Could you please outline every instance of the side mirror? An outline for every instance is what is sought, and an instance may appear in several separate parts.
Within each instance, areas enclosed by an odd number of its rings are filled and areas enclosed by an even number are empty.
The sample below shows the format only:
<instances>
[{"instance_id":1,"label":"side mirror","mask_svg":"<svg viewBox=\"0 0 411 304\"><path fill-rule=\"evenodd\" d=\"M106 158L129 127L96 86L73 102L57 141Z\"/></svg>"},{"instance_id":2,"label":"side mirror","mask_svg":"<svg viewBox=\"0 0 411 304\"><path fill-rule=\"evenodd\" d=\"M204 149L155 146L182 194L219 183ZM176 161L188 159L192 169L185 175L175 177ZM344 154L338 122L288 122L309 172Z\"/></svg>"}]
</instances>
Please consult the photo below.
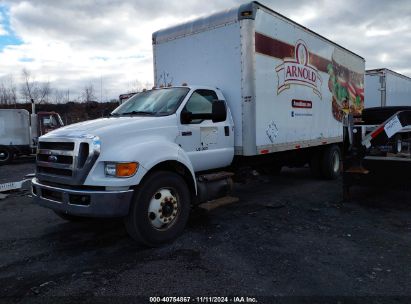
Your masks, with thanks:
<instances>
[{"instance_id":1,"label":"side mirror","mask_svg":"<svg viewBox=\"0 0 411 304\"><path fill-rule=\"evenodd\" d=\"M222 122L226 120L227 116L227 111L225 103L223 100L217 100L212 103L212 120L214 123L218 122Z\"/></svg>"}]
</instances>

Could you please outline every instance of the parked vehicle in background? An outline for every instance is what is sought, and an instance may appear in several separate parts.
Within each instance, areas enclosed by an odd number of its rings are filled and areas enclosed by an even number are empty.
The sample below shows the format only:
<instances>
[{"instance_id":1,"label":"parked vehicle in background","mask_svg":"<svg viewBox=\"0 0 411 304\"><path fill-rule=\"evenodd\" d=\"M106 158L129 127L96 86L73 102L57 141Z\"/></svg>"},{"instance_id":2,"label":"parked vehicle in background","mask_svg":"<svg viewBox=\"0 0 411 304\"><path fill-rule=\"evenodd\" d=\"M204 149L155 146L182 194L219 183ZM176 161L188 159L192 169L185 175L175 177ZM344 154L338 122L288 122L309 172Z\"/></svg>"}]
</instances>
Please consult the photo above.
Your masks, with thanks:
<instances>
[{"instance_id":1,"label":"parked vehicle in background","mask_svg":"<svg viewBox=\"0 0 411 304\"><path fill-rule=\"evenodd\" d=\"M27 110L21 109L0 109L0 165L9 163L16 157L20 155L27 155L35 153L39 136L43 135L64 125L58 113L52 112L40 112L36 114L34 105L33 103L31 116Z\"/></svg>"},{"instance_id":2,"label":"parked vehicle in background","mask_svg":"<svg viewBox=\"0 0 411 304\"><path fill-rule=\"evenodd\" d=\"M119 103L120 105L136 94L137 94L137 92L133 92L133 93L120 94L119 97Z\"/></svg>"},{"instance_id":3,"label":"parked vehicle in background","mask_svg":"<svg viewBox=\"0 0 411 304\"><path fill-rule=\"evenodd\" d=\"M367 70L365 76L365 108L377 107L398 106L411 106L411 78L393 71L385 68L377 69Z\"/></svg>"},{"instance_id":4,"label":"parked vehicle in background","mask_svg":"<svg viewBox=\"0 0 411 304\"><path fill-rule=\"evenodd\" d=\"M342 47L256 2L252 2L239 7L153 33L155 88L135 95L112 112L111 117L72 125L52 132L40 138L38 159L36 176L33 180L33 194L37 203L54 210L64 219L75 220L79 217L124 217L128 233L136 240L150 246L156 246L172 240L181 233L187 221L191 206L207 202L216 203L230 195L232 186L232 172L243 166L255 165L278 173L282 166L303 166L308 163L316 175L331 179L339 175L343 129L341 121L347 113L360 113L363 107L364 59Z\"/></svg>"},{"instance_id":5,"label":"parked vehicle in background","mask_svg":"<svg viewBox=\"0 0 411 304\"><path fill-rule=\"evenodd\" d=\"M406 186L408 190L411 182L411 107L397 107L384 107L365 109L362 116L354 118L347 119L344 128L344 172L343 177L344 199L350 199L350 187L365 185L391 187Z\"/></svg>"},{"instance_id":6,"label":"parked vehicle in background","mask_svg":"<svg viewBox=\"0 0 411 304\"><path fill-rule=\"evenodd\" d=\"M367 125L364 135L369 133L375 127L383 123L397 112L411 110L411 78L393 71L385 68L366 70L365 83L365 111L363 111L360 119L363 125ZM407 128L403 128L388 138L386 142L380 142L374 144L374 150L377 149L382 153L387 153L400 154L409 150L411 141L411 134Z\"/></svg>"}]
</instances>

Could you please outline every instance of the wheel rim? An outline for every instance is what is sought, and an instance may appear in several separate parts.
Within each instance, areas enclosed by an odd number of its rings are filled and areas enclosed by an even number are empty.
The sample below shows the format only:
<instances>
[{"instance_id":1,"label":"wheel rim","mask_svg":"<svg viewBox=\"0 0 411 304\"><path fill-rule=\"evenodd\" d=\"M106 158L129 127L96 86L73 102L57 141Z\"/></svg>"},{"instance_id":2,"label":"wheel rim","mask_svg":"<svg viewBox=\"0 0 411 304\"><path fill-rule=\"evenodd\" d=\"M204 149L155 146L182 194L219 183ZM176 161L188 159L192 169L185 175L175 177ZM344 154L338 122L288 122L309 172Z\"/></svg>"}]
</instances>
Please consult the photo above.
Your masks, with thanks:
<instances>
[{"instance_id":1,"label":"wheel rim","mask_svg":"<svg viewBox=\"0 0 411 304\"><path fill-rule=\"evenodd\" d=\"M150 202L147 215L149 220L151 224L155 229L162 230L166 230L170 228L176 221L179 215L180 205L179 198L174 189L168 188L162 188L155 192Z\"/></svg>"},{"instance_id":2,"label":"wheel rim","mask_svg":"<svg viewBox=\"0 0 411 304\"><path fill-rule=\"evenodd\" d=\"M4 150L0 150L0 161L7 161L9 158L9 154L8 152Z\"/></svg>"},{"instance_id":3,"label":"wheel rim","mask_svg":"<svg viewBox=\"0 0 411 304\"><path fill-rule=\"evenodd\" d=\"M339 171L340 166L340 162L339 153L338 152L334 152L333 157L333 169L335 173L338 173Z\"/></svg>"}]
</instances>

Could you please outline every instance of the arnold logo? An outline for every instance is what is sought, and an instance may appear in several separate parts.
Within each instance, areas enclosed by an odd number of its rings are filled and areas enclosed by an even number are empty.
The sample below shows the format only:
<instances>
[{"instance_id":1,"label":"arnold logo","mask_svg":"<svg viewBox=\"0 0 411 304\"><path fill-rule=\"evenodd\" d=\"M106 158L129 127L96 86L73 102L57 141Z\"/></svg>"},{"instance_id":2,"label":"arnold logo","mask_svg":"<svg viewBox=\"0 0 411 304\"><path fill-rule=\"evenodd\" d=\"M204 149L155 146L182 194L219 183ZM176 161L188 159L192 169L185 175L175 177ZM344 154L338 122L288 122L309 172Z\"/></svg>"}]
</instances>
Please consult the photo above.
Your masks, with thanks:
<instances>
[{"instance_id":1,"label":"arnold logo","mask_svg":"<svg viewBox=\"0 0 411 304\"><path fill-rule=\"evenodd\" d=\"M320 76L316 67L309 64L309 53L305 43L303 40L297 40L295 47L295 58L284 58L283 63L276 67L276 71L278 76L278 83L277 94L279 94L283 91L290 88L290 84L304 85L309 87L313 89L313 92L322 98L320 90L322 82L321 76Z\"/></svg>"}]
</instances>

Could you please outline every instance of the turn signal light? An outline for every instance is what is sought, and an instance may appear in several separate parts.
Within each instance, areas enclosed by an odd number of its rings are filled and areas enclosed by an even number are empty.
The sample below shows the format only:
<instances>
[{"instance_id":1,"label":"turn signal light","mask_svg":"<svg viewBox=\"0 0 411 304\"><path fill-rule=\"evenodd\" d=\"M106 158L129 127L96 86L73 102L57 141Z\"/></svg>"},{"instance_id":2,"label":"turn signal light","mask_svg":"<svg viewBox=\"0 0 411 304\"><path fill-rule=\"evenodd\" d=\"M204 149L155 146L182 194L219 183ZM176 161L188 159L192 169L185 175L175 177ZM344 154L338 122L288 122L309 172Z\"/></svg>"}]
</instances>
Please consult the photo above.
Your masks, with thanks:
<instances>
[{"instance_id":1,"label":"turn signal light","mask_svg":"<svg viewBox=\"0 0 411 304\"><path fill-rule=\"evenodd\" d=\"M133 176L136 172L138 168L138 163L134 162L130 162L132 163L117 163L116 166L116 176L121 177L128 177Z\"/></svg>"},{"instance_id":2,"label":"turn signal light","mask_svg":"<svg viewBox=\"0 0 411 304\"><path fill-rule=\"evenodd\" d=\"M134 175L137 171L139 166L138 162L128 162L126 163L106 163L105 166L105 173L107 176L120 177L130 177Z\"/></svg>"}]
</instances>

